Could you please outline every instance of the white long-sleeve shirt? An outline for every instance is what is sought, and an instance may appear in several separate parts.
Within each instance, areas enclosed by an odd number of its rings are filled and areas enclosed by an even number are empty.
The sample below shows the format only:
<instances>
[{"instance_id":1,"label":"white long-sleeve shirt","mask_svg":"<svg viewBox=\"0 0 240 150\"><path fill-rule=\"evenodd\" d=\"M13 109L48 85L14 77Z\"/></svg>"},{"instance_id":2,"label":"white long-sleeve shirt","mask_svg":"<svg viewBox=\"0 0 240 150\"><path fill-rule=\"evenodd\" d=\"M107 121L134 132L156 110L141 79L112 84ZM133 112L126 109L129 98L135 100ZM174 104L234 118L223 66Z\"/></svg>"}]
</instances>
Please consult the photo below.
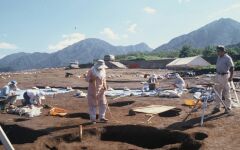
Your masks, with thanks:
<instances>
[{"instance_id":1,"label":"white long-sleeve shirt","mask_svg":"<svg viewBox=\"0 0 240 150\"><path fill-rule=\"evenodd\" d=\"M1 89L0 90L0 97L8 96L12 93L15 93L16 89L17 88L11 88L9 87L11 86L7 85L5 86Z\"/></svg>"},{"instance_id":2,"label":"white long-sleeve shirt","mask_svg":"<svg viewBox=\"0 0 240 150\"><path fill-rule=\"evenodd\" d=\"M31 89L26 91L28 96L29 96L30 100L30 103L33 104L41 104L41 100L39 96L39 90L33 90Z\"/></svg>"}]
</instances>

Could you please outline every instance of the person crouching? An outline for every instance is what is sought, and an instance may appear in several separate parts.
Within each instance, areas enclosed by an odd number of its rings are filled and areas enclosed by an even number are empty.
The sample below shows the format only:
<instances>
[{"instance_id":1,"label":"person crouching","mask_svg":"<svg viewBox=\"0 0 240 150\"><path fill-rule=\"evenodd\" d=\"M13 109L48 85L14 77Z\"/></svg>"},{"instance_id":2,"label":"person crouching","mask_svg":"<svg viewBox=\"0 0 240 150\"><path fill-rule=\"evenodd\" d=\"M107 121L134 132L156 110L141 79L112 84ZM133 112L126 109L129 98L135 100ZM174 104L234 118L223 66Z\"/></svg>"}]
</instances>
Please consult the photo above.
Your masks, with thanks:
<instances>
[{"instance_id":1,"label":"person crouching","mask_svg":"<svg viewBox=\"0 0 240 150\"><path fill-rule=\"evenodd\" d=\"M156 84L158 83L158 79L156 74L152 74L148 80L149 90L155 90L156 88Z\"/></svg>"},{"instance_id":2,"label":"person crouching","mask_svg":"<svg viewBox=\"0 0 240 150\"><path fill-rule=\"evenodd\" d=\"M107 102L105 94L106 89L107 91L106 76L106 72L105 68L107 68L103 60L98 60L94 65L88 72L86 79L86 80L89 84L88 88L88 92L87 99L88 99L89 111L90 119L92 123L96 123L96 113L97 105L99 105L99 114L100 122L106 122L109 120L105 118L105 115L107 107Z\"/></svg>"},{"instance_id":3,"label":"person crouching","mask_svg":"<svg viewBox=\"0 0 240 150\"><path fill-rule=\"evenodd\" d=\"M6 99L6 100L3 105L3 107L2 105L3 109L5 109L5 105L9 103L9 108L15 108L14 104L16 103L17 97L16 91L18 90L17 83L17 81L13 80L11 81L5 86L1 89L0 90L0 98L2 99Z\"/></svg>"},{"instance_id":4,"label":"person crouching","mask_svg":"<svg viewBox=\"0 0 240 150\"><path fill-rule=\"evenodd\" d=\"M181 76L177 73L175 73L175 79L176 77L175 81L174 86L177 90L183 91L186 86L185 82Z\"/></svg>"},{"instance_id":5,"label":"person crouching","mask_svg":"<svg viewBox=\"0 0 240 150\"><path fill-rule=\"evenodd\" d=\"M29 106L31 108L34 106L41 106L42 104L42 99L45 99L44 93L39 91L40 90L27 90L26 93L25 91L23 95L24 99L22 101L22 105L25 106Z\"/></svg>"}]
</instances>

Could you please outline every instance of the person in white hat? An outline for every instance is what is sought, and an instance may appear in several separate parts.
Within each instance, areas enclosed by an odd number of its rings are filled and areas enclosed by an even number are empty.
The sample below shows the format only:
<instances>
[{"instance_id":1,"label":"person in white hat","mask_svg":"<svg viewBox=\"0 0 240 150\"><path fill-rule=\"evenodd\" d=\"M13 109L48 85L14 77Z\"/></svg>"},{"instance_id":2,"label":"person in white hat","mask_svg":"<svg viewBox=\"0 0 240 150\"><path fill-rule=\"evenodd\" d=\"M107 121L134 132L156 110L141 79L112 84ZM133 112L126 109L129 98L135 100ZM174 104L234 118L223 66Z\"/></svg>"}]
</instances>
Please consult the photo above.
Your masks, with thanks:
<instances>
[{"instance_id":1,"label":"person in white hat","mask_svg":"<svg viewBox=\"0 0 240 150\"><path fill-rule=\"evenodd\" d=\"M230 91L231 88L230 83L231 82L233 78L234 68L234 64L232 59L227 53L226 48L222 45L218 45L216 48L218 57L216 65L216 74L216 90L220 97L224 96L225 100L225 105L226 103L227 110L224 111L227 113L232 114L232 112L230 112L232 108L232 101ZM215 106L213 110L212 109L212 114L214 114L220 112L220 101L219 97L216 97L215 102Z\"/></svg>"},{"instance_id":2,"label":"person in white hat","mask_svg":"<svg viewBox=\"0 0 240 150\"><path fill-rule=\"evenodd\" d=\"M155 83L155 85L158 81L157 75L156 74L152 74L148 80L148 83Z\"/></svg>"},{"instance_id":3,"label":"person in white hat","mask_svg":"<svg viewBox=\"0 0 240 150\"><path fill-rule=\"evenodd\" d=\"M184 79L177 73L175 73L175 79L176 77L174 84L175 88L176 88L181 91L183 91L183 89L184 89L186 85Z\"/></svg>"},{"instance_id":4,"label":"person in white hat","mask_svg":"<svg viewBox=\"0 0 240 150\"><path fill-rule=\"evenodd\" d=\"M89 84L88 89L87 99L88 99L89 110L90 120L93 122L91 123L96 123L96 114L97 106L99 106L99 114L100 122L106 122L109 120L105 118L105 115L107 107L107 102L105 94L106 89L107 91L106 76L106 70L105 70L107 67L104 62L103 60L98 60L94 65L88 72L87 77L86 75L86 80Z\"/></svg>"},{"instance_id":5,"label":"person in white hat","mask_svg":"<svg viewBox=\"0 0 240 150\"><path fill-rule=\"evenodd\" d=\"M155 90L156 88L156 84L158 83L158 79L156 74L153 74L149 77L148 82L147 80L149 90ZM145 89L147 89L147 85L145 83L144 88Z\"/></svg>"},{"instance_id":6,"label":"person in white hat","mask_svg":"<svg viewBox=\"0 0 240 150\"><path fill-rule=\"evenodd\" d=\"M26 93L25 91L23 95L24 99L22 101L23 106L29 106L31 109L33 105L37 106L41 106L42 104L42 100L45 99L45 93L38 90L30 89L31 90L27 90Z\"/></svg>"},{"instance_id":7,"label":"person in white hat","mask_svg":"<svg viewBox=\"0 0 240 150\"><path fill-rule=\"evenodd\" d=\"M17 87L17 81L13 80L11 81L5 86L0 90L0 97L1 99L5 99L6 101L4 105L4 108L6 104L10 103L10 106L8 107L12 108L15 107L14 104L15 103L17 99L17 95L16 92L18 88Z\"/></svg>"}]
</instances>

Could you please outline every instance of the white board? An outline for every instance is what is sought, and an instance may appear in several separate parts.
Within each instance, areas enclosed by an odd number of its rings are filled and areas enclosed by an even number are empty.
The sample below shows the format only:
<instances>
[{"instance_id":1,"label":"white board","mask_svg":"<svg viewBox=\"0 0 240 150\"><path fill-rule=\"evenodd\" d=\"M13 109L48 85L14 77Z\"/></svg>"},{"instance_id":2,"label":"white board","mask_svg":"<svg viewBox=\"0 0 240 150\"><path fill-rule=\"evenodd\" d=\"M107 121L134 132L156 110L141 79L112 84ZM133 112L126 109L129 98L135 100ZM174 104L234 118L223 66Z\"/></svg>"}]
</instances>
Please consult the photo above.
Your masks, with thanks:
<instances>
[{"instance_id":1,"label":"white board","mask_svg":"<svg viewBox=\"0 0 240 150\"><path fill-rule=\"evenodd\" d=\"M177 108L172 106L156 105L149 105L151 106L141 107L133 108L133 111L136 112L150 114L158 114L172 109Z\"/></svg>"}]
</instances>

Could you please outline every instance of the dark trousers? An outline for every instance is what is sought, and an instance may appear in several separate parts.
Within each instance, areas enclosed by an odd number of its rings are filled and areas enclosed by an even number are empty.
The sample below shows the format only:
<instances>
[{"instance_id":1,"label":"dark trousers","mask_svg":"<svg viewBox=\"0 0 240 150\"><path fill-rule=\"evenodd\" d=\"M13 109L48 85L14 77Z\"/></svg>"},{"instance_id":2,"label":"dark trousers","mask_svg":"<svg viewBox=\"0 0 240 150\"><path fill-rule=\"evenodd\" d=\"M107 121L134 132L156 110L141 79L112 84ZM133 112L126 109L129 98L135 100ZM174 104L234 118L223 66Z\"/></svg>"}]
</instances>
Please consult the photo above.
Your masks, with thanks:
<instances>
[{"instance_id":1,"label":"dark trousers","mask_svg":"<svg viewBox=\"0 0 240 150\"><path fill-rule=\"evenodd\" d=\"M30 98L27 94L27 93L26 91L23 95L24 100L23 98L22 103L23 107L24 106L32 104L30 102Z\"/></svg>"}]
</instances>

